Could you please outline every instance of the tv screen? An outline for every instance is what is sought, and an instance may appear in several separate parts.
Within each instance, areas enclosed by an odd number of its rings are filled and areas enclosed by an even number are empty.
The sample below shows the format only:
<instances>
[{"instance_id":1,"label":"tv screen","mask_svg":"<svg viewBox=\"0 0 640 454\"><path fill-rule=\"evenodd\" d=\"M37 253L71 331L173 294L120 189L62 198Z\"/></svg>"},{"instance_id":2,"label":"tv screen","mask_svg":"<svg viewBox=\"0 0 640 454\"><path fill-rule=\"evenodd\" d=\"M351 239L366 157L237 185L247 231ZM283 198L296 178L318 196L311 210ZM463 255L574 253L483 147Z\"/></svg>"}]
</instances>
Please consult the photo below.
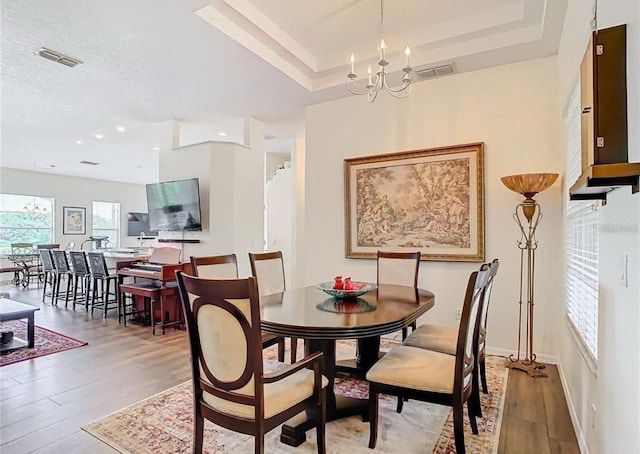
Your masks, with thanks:
<instances>
[{"instance_id":1,"label":"tv screen","mask_svg":"<svg viewBox=\"0 0 640 454\"><path fill-rule=\"evenodd\" d=\"M150 229L160 231L202 231L200 204L198 178L183 180L169 181L146 185L147 199L149 213Z\"/></svg>"},{"instance_id":2,"label":"tv screen","mask_svg":"<svg viewBox=\"0 0 640 454\"><path fill-rule=\"evenodd\" d=\"M131 212L128 215L128 230L127 235L137 237L143 236L144 237L153 237L158 236L158 232L151 229L150 225L149 214L147 213Z\"/></svg>"}]
</instances>

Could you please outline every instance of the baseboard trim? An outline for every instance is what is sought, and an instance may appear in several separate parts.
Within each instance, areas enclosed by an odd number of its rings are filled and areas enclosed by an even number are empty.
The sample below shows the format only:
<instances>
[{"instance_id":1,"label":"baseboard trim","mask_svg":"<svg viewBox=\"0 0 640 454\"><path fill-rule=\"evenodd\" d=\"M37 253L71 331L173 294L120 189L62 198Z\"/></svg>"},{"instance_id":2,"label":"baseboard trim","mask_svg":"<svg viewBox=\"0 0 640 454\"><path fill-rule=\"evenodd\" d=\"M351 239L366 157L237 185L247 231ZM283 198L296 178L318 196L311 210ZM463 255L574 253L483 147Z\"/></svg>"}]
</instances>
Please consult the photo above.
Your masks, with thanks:
<instances>
[{"instance_id":1,"label":"baseboard trim","mask_svg":"<svg viewBox=\"0 0 640 454\"><path fill-rule=\"evenodd\" d=\"M562 365L560 361L557 364L559 375L570 416L581 454L589 454L589 452L584 434L581 429L573 401L570 394Z\"/></svg>"}]
</instances>

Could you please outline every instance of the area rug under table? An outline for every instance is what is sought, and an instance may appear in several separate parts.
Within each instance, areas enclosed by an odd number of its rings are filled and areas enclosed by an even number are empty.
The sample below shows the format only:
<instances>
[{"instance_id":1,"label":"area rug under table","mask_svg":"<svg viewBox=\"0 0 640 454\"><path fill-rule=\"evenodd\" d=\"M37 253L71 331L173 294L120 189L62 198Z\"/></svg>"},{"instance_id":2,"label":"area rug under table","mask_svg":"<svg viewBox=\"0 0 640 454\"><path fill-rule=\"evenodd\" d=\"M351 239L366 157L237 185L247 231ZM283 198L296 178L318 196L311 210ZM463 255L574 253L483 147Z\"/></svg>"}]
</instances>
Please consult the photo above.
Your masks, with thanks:
<instances>
[{"instance_id":1,"label":"area rug under table","mask_svg":"<svg viewBox=\"0 0 640 454\"><path fill-rule=\"evenodd\" d=\"M35 344L34 348L21 348L16 350L1 352L0 357L0 367L18 362L56 353L82 346L87 345L87 342L35 325ZM13 331L15 337L27 339L27 323L19 320L15 321L9 321L0 323L0 329Z\"/></svg>"},{"instance_id":2,"label":"area rug under table","mask_svg":"<svg viewBox=\"0 0 640 454\"><path fill-rule=\"evenodd\" d=\"M402 414L395 413L397 398L381 395L379 406L379 429L376 451L368 449L369 423L363 423L360 417L350 417L327 423L326 428L327 452L356 454L377 452L390 453L431 453L444 454L455 453L452 412L449 407L410 400L405 403ZM120 452L130 454L191 453L193 423L192 414L192 384L188 381L82 427L86 431ZM507 371L501 358L487 357L487 376L491 393L482 395L482 406L484 418L477 418L479 435L472 435L465 407L465 444L469 453L497 453L499 430L505 391ZM233 432L205 421L204 453L236 453L253 452L254 437ZM279 441L280 429L276 428L265 436L265 451L271 453L317 453L315 430L307 431L307 441L296 448L285 445ZM336 393L352 397L366 398L368 387L366 381L344 377L336 379Z\"/></svg>"}]
</instances>

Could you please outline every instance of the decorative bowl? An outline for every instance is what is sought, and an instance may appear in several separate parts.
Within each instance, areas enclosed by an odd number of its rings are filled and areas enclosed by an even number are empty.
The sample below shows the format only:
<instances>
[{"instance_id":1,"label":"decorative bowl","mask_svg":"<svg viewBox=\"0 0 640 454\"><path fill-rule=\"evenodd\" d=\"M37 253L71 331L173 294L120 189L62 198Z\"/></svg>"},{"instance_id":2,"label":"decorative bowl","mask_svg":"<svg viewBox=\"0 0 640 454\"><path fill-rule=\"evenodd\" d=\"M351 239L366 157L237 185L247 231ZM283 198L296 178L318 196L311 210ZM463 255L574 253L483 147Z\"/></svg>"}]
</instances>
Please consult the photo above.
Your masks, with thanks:
<instances>
[{"instance_id":1,"label":"decorative bowl","mask_svg":"<svg viewBox=\"0 0 640 454\"><path fill-rule=\"evenodd\" d=\"M361 289L353 290L345 290L333 289L334 281L330 281L317 284L316 287L334 298L341 299L356 298L372 290L376 289L375 285L367 283Z\"/></svg>"}]
</instances>

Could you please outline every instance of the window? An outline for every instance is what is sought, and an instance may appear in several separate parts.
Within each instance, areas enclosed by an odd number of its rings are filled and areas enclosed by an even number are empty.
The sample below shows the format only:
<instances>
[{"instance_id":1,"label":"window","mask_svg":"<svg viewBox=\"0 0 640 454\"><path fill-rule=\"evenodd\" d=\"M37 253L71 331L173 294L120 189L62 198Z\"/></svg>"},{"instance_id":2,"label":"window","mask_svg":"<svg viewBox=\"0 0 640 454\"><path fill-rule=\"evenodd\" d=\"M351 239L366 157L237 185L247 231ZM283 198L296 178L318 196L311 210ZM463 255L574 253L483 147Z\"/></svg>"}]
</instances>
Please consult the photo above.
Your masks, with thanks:
<instances>
[{"instance_id":1,"label":"window","mask_svg":"<svg viewBox=\"0 0 640 454\"><path fill-rule=\"evenodd\" d=\"M599 255L599 201L567 201L565 214L566 222L566 239L565 252L566 274L566 294L567 316L574 328L578 338L587 351L593 361L597 361L598 325L598 277ZM577 83L565 112L567 173L565 194L568 194L569 188L578 178L581 172L581 123L580 87Z\"/></svg>"},{"instance_id":2,"label":"window","mask_svg":"<svg viewBox=\"0 0 640 454\"><path fill-rule=\"evenodd\" d=\"M92 236L96 237L103 236L108 237L107 245L111 247L115 247L119 246L120 232L120 203L94 201L92 208Z\"/></svg>"},{"instance_id":3,"label":"window","mask_svg":"<svg viewBox=\"0 0 640 454\"><path fill-rule=\"evenodd\" d=\"M11 243L26 243L43 244L52 243L54 238L53 225L53 198L35 196L4 194L0 194L0 254L11 254Z\"/></svg>"}]
</instances>

